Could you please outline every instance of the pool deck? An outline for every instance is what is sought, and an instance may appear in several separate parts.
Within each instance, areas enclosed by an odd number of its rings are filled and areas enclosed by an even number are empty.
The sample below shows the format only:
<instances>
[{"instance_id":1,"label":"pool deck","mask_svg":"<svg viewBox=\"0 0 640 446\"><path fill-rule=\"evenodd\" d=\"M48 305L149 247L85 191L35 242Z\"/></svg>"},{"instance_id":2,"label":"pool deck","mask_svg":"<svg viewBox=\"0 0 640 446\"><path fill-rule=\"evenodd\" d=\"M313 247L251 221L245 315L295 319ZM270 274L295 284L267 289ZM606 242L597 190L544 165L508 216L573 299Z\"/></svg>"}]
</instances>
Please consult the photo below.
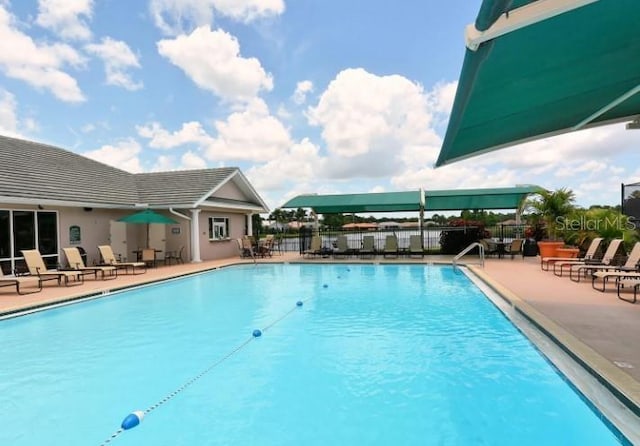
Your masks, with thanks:
<instances>
[{"instance_id":1,"label":"pool deck","mask_svg":"<svg viewBox=\"0 0 640 446\"><path fill-rule=\"evenodd\" d=\"M616 295L615 287L610 285L605 293L592 289L590 279L575 283L567 277L557 277L551 272L541 271L539 257L488 259L483 267L474 264L474 258L468 259L471 270L508 301L512 306L562 345L564 349L612 386L619 397L640 409L640 302L633 304L619 300ZM45 306L142 284L240 263L251 264L253 260L243 260L236 257L222 260L167 266L149 269L146 273L137 275L120 275L114 280L95 280L88 275L84 284L77 286L57 286L54 281L45 282L42 292L27 295L17 295L14 288L0 287L0 316L17 313L23 310ZM360 260L352 258L340 258L304 259L295 252L257 260L258 263L269 262L279 262L402 263L451 263L451 256L427 256L423 259L394 259L380 258Z\"/></svg>"}]
</instances>

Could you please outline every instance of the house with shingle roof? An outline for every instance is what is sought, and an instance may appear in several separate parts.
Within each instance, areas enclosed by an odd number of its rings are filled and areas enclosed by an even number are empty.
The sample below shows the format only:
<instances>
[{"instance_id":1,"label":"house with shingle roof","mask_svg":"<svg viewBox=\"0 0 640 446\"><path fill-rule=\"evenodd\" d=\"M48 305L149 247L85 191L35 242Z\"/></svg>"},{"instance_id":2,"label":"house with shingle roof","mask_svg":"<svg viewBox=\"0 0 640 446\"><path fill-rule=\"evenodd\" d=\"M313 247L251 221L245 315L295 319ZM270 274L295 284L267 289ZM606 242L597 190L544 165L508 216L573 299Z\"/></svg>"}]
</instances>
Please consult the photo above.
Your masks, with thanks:
<instances>
[{"instance_id":1,"label":"house with shingle roof","mask_svg":"<svg viewBox=\"0 0 640 446\"><path fill-rule=\"evenodd\" d=\"M195 262L233 256L238 252L235 239L252 232L251 218L252 214L269 212L268 207L238 167L132 174L63 149L36 142L0 136L0 265L7 274L22 262L21 250L38 248L50 265L66 263L61 249L68 246L77 246L87 253L87 263L99 263L98 245L109 244L121 258L132 259L134 252L145 245L149 236L149 245L162 253L183 250L182 257ZM150 225L148 235L146 225L136 225L119 222L119 218L147 208L173 219L177 224L163 225Z\"/></svg>"}]
</instances>

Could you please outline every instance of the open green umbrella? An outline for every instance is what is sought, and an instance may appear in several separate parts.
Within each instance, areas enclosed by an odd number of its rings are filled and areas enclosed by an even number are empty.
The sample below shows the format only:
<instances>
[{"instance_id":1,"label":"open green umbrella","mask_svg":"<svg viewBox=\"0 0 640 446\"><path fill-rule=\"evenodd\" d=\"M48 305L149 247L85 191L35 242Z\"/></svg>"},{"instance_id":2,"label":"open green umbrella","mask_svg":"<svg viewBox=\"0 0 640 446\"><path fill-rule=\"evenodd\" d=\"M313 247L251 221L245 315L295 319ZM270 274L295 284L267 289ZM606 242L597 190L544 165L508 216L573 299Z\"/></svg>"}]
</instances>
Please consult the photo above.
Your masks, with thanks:
<instances>
[{"instance_id":1,"label":"open green umbrella","mask_svg":"<svg viewBox=\"0 0 640 446\"><path fill-rule=\"evenodd\" d=\"M128 223L139 224L147 224L146 241L146 246L149 247L149 224L177 224L177 221L173 220L173 219L157 213L151 209L146 209L142 211L119 218L117 221Z\"/></svg>"}]
</instances>

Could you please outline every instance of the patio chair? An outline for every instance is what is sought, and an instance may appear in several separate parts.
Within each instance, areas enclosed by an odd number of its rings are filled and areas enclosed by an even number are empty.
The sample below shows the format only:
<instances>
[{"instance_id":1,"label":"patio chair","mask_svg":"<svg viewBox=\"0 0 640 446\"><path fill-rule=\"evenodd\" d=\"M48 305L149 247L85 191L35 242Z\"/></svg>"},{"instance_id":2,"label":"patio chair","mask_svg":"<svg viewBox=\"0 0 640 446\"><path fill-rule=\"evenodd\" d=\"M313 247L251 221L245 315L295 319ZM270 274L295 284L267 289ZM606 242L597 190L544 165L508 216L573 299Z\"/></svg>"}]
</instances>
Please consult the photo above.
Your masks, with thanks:
<instances>
[{"instance_id":1,"label":"patio chair","mask_svg":"<svg viewBox=\"0 0 640 446\"><path fill-rule=\"evenodd\" d=\"M246 236L242 237L244 238L238 239L238 240L241 251L241 257L245 258L248 257L255 259L256 254L255 254L253 245L250 238Z\"/></svg>"},{"instance_id":2,"label":"patio chair","mask_svg":"<svg viewBox=\"0 0 640 446\"><path fill-rule=\"evenodd\" d=\"M398 240L395 235L387 235L385 240L385 244L383 248L383 257L392 256L397 258L399 254Z\"/></svg>"},{"instance_id":3,"label":"patio chair","mask_svg":"<svg viewBox=\"0 0 640 446\"><path fill-rule=\"evenodd\" d=\"M157 261L155 249L151 248L145 248L141 250L141 262L146 263L144 264L148 267L147 268L151 267L155 268L157 265L158 259Z\"/></svg>"},{"instance_id":4,"label":"patio chair","mask_svg":"<svg viewBox=\"0 0 640 446\"><path fill-rule=\"evenodd\" d=\"M77 247L68 247L63 249L70 268L76 270L81 271L85 274L93 274L96 280L98 277L98 273L100 272L102 280L114 279L117 278L117 268L113 266L99 266L87 267L85 264Z\"/></svg>"},{"instance_id":5,"label":"patio chair","mask_svg":"<svg viewBox=\"0 0 640 446\"><path fill-rule=\"evenodd\" d=\"M375 239L373 235L366 235L362 237L362 247L359 252L361 257L369 256L373 257L376 253L375 246Z\"/></svg>"},{"instance_id":6,"label":"patio chair","mask_svg":"<svg viewBox=\"0 0 640 446\"><path fill-rule=\"evenodd\" d=\"M322 250L322 239L317 235L312 236L309 249L303 251L303 257L322 255L323 251Z\"/></svg>"},{"instance_id":7,"label":"patio chair","mask_svg":"<svg viewBox=\"0 0 640 446\"><path fill-rule=\"evenodd\" d=\"M263 239L259 240L258 249L259 254L263 257L267 256L272 257L272 251L274 239L274 235L270 234Z\"/></svg>"},{"instance_id":8,"label":"patio chair","mask_svg":"<svg viewBox=\"0 0 640 446\"><path fill-rule=\"evenodd\" d=\"M587 260L596 259L602 242L603 238L599 237L593 239L590 244L584 256L580 258L572 257L574 258L564 257L541 257L541 270L548 271L551 265L557 262L568 261L583 261Z\"/></svg>"},{"instance_id":9,"label":"patio chair","mask_svg":"<svg viewBox=\"0 0 640 446\"><path fill-rule=\"evenodd\" d=\"M514 259L515 255L519 254L522 255L523 260L524 258L524 254L523 249L524 243L524 239L514 239L510 244L505 247L505 254L506 254L510 255L512 260Z\"/></svg>"},{"instance_id":10,"label":"patio chair","mask_svg":"<svg viewBox=\"0 0 640 446\"><path fill-rule=\"evenodd\" d=\"M5 276L2 271L2 268L0 268L0 287L10 287L15 286L16 294L23 295L36 293L42 290L42 280L40 277L24 276ZM30 284L38 286L34 291L24 292L21 286L25 286Z\"/></svg>"},{"instance_id":11,"label":"patio chair","mask_svg":"<svg viewBox=\"0 0 640 446\"><path fill-rule=\"evenodd\" d=\"M483 239L479 240L479 242L483 247L485 256L496 255L498 255L498 246L493 240L489 239Z\"/></svg>"},{"instance_id":12,"label":"patio chair","mask_svg":"<svg viewBox=\"0 0 640 446\"><path fill-rule=\"evenodd\" d=\"M351 255L352 251L348 245L348 238L344 235L338 235L336 239L336 243L335 248L332 253L334 257L342 255L343 256Z\"/></svg>"},{"instance_id":13,"label":"patio chair","mask_svg":"<svg viewBox=\"0 0 640 446\"><path fill-rule=\"evenodd\" d=\"M419 235L413 234L415 235L410 235L409 242L409 250L408 252L410 257L419 255L420 257L424 258L424 250L422 242L422 237Z\"/></svg>"},{"instance_id":14,"label":"patio chair","mask_svg":"<svg viewBox=\"0 0 640 446\"><path fill-rule=\"evenodd\" d=\"M580 281L580 274L585 274L594 267L599 266L612 266L612 263L622 243L623 239L613 239L610 243L601 260L596 260L586 259L583 261L570 261L554 262L553 270L555 275L562 277L566 267L569 272L570 278L575 281ZM577 275L574 279L573 273L576 271ZM560 268L556 269L559 264Z\"/></svg>"},{"instance_id":15,"label":"patio chair","mask_svg":"<svg viewBox=\"0 0 640 446\"><path fill-rule=\"evenodd\" d=\"M98 247L102 260L104 264L110 266L114 266L119 269L124 269L125 273L131 272L133 274L141 274L146 272L146 264L143 262L121 262L117 260L110 245L100 245ZM140 271L136 273L136 270Z\"/></svg>"},{"instance_id":16,"label":"patio chair","mask_svg":"<svg viewBox=\"0 0 640 446\"><path fill-rule=\"evenodd\" d=\"M171 264L171 262L175 262L177 264L183 264L184 262L183 258L182 257L184 249L184 246L181 246L178 251L173 251L167 252L164 258L165 264Z\"/></svg>"},{"instance_id":17,"label":"patio chair","mask_svg":"<svg viewBox=\"0 0 640 446\"><path fill-rule=\"evenodd\" d=\"M30 275L39 277L41 281L53 280L57 280L58 285L61 285L64 279L64 286L79 285L84 282L84 277L82 273L78 271L67 271L55 269L48 269L45 264L43 258L38 250L23 250L22 253Z\"/></svg>"},{"instance_id":18,"label":"patio chair","mask_svg":"<svg viewBox=\"0 0 640 446\"><path fill-rule=\"evenodd\" d=\"M625 263L621 266L601 266L592 272L592 287L599 291L604 292L609 279L615 279L617 282L624 279L629 279L640 278L640 271L638 270L640 262L640 242L636 242ZM598 279L602 279L602 289L596 286Z\"/></svg>"}]
</instances>

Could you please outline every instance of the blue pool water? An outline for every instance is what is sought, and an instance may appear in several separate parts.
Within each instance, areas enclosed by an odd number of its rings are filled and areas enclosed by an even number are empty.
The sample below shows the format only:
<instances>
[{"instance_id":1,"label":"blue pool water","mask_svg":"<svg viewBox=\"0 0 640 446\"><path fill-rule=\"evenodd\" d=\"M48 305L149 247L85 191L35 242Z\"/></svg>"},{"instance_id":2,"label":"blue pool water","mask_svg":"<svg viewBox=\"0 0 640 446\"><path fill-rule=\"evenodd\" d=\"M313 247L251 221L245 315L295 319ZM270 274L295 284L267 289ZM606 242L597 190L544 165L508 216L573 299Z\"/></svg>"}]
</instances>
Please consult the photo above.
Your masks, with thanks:
<instances>
[{"instance_id":1,"label":"blue pool water","mask_svg":"<svg viewBox=\"0 0 640 446\"><path fill-rule=\"evenodd\" d=\"M407 265L264 265L230 268L0 322L0 356L3 366L0 382L0 445L101 445L117 431L124 417L134 410L145 410L168 398L148 413L142 423L107 442L111 445L409 445L530 445L553 444L605 445L620 444L620 440L531 345L465 276L454 273L451 267ZM259 339L250 334L257 328L265 330ZM196 377L184 390L171 394Z\"/></svg>"}]
</instances>

